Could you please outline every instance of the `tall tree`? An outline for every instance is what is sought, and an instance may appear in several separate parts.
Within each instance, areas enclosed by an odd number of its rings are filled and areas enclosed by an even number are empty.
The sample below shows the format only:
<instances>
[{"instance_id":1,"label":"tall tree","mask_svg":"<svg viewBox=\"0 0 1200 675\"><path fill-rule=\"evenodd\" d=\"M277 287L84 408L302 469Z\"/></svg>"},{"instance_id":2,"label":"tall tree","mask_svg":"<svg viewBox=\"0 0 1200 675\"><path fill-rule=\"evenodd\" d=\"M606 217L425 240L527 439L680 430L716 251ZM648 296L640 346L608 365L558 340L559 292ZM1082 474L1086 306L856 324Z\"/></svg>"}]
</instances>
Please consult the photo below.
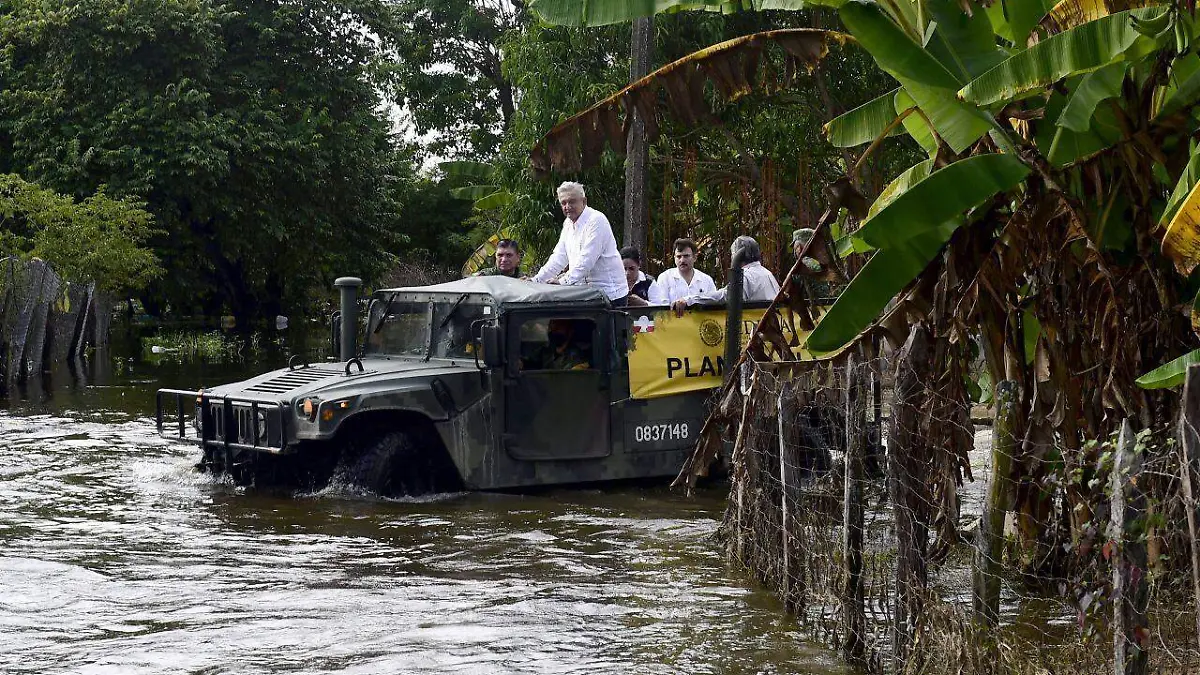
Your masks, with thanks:
<instances>
[{"instance_id":1,"label":"tall tree","mask_svg":"<svg viewBox=\"0 0 1200 675\"><path fill-rule=\"evenodd\" d=\"M0 155L12 170L55 190L83 198L105 184L112 195L143 199L163 233L152 242L168 272L147 299L150 307L168 302L178 310L228 310L244 317L296 309L336 274L357 273L369 277L379 271L398 242L396 216L412 161L390 135L390 122L382 116L379 83L380 36L392 34L385 5L376 0L228 3L217 0L83 0L65 5L15 0L0 15L0 41L8 46L0 60Z\"/></svg>"},{"instance_id":2,"label":"tall tree","mask_svg":"<svg viewBox=\"0 0 1200 675\"><path fill-rule=\"evenodd\" d=\"M506 33L521 27L525 19L524 3L520 0L397 0L391 7L402 29L395 32L394 61L392 65L391 92L395 99L404 106L416 132L427 137L425 148L431 155L469 159L488 159L494 155L515 113L516 99L513 85L503 72L501 44Z\"/></svg>"}]
</instances>

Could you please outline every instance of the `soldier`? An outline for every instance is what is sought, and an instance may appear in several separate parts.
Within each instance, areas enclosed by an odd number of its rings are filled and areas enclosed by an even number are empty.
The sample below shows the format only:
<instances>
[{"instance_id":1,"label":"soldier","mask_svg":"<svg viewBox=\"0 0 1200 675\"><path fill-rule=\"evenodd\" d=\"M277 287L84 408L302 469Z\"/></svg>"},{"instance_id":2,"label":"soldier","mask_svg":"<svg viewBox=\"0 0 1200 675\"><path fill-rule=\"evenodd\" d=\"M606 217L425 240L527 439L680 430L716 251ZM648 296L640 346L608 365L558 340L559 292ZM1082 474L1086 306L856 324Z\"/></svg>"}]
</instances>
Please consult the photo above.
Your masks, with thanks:
<instances>
[{"instance_id":1,"label":"soldier","mask_svg":"<svg viewBox=\"0 0 1200 675\"><path fill-rule=\"evenodd\" d=\"M538 349L528 360L527 369L550 370L578 370L591 368L582 340L578 339L576 323L569 319L551 319L547 326L547 342Z\"/></svg>"},{"instance_id":2,"label":"soldier","mask_svg":"<svg viewBox=\"0 0 1200 675\"><path fill-rule=\"evenodd\" d=\"M648 298L651 305L669 305L680 299L693 295L711 292L716 290L715 284L712 278L702 271L696 270L694 266L698 249L694 241L685 237L674 241L674 256L676 267L664 271L658 276L654 291Z\"/></svg>"},{"instance_id":3,"label":"soldier","mask_svg":"<svg viewBox=\"0 0 1200 675\"><path fill-rule=\"evenodd\" d=\"M497 243L495 254L495 265L477 271L473 276L506 276L512 278L520 278L520 264L522 256L518 242L514 239L504 238Z\"/></svg>"},{"instance_id":4,"label":"soldier","mask_svg":"<svg viewBox=\"0 0 1200 675\"><path fill-rule=\"evenodd\" d=\"M773 273L761 264L761 250L755 239L748 236L738 236L731 246L731 254L736 256L739 252L743 252L743 300L748 302L773 300L780 290L780 286ZM696 304L706 305L723 303L726 299L727 291L727 287L708 293L693 295L675 301L672 305L677 315L681 314L686 307Z\"/></svg>"}]
</instances>

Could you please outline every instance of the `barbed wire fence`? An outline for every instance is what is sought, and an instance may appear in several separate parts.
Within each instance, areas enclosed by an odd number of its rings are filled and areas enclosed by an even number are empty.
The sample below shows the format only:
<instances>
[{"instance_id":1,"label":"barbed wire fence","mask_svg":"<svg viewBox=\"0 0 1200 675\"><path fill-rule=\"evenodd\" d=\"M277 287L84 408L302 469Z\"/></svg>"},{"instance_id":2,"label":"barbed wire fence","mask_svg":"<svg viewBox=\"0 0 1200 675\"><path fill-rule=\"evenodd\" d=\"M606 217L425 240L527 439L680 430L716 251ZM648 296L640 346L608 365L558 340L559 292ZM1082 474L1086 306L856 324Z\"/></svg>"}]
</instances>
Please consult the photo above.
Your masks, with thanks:
<instances>
[{"instance_id":1,"label":"barbed wire fence","mask_svg":"<svg viewBox=\"0 0 1200 675\"><path fill-rule=\"evenodd\" d=\"M744 358L735 382L719 402L701 445L712 445L716 434L732 449L730 501L718 535L729 554L781 599L806 635L837 650L847 662L874 673L1200 673L1199 566L1194 537L1195 502L1191 494L1195 457L1177 443L1175 428L1133 431L1128 419L1114 437L1087 443L1079 453L1065 453L1054 438L1039 442L1015 437L1013 384L998 383L990 419L975 418L957 366L933 378L909 365L914 353L930 348L911 338L896 355L883 355L867 341L826 360L775 362ZM1200 370L1194 397L1200 399Z\"/></svg>"}]
</instances>

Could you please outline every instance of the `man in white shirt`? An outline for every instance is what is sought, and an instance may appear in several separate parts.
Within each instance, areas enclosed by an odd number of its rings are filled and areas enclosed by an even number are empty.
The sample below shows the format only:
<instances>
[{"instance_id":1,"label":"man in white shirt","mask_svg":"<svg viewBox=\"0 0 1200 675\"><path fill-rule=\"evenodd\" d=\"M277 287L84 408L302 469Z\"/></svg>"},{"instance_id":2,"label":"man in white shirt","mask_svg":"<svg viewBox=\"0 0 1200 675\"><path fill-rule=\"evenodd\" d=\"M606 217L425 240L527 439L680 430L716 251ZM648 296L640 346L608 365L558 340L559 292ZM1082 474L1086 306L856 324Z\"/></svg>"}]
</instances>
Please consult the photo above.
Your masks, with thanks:
<instances>
[{"instance_id":1,"label":"man in white shirt","mask_svg":"<svg viewBox=\"0 0 1200 675\"><path fill-rule=\"evenodd\" d=\"M731 246L731 254L736 256L740 250L743 255L743 289L742 296L744 302L769 301L773 300L780 290L780 285L772 273L761 264L761 250L755 239L748 236L738 236ZM672 303L676 313L680 313L688 306L699 304L706 305L725 303L728 286L712 292L692 295Z\"/></svg>"},{"instance_id":2,"label":"man in white shirt","mask_svg":"<svg viewBox=\"0 0 1200 675\"><path fill-rule=\"evenodd\" d=\"M629 292L623 267L611 226L603 213L586 206L586 196L582 185L574 182L565 182L557 188L557 195L565 218L559 239L550 257L532 280L539 283L554 283L566 285L592 285L603 291L615 307L624 307Z\"/></svg>"},{"instance_id":3,"label":"man in white shirt","mask_svg":"<svg viewBox=\"0 0 1200 675\"><path fill-rule=\"evenodd\" d=\"M670 305L678 300L694 295L716 291L715 283L710 276L694 268L697 250L696 244L691 239L681 238L674 241L674 256L676 267L666 270L659 275L649 298L650 305Z\"/></svg>"}]
</instances>

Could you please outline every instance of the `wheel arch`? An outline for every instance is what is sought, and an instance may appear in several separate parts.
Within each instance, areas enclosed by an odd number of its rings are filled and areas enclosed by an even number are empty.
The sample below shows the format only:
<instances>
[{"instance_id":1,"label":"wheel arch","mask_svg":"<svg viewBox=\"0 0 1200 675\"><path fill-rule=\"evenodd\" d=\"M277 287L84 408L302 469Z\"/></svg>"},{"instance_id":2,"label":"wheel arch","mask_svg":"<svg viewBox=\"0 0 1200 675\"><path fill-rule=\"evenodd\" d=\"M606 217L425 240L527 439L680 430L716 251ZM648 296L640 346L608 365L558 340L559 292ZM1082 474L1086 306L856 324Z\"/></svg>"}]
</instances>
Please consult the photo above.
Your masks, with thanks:
<instances>
[{"instance_id":1,"label":"wheel arch","mask_svg":"<svg viewBox=\"0 0 1200 675\"><path fill-rule=\"evenodd\" d=\"M409 434L431 461L430 466L448 479L451 472L458 483L463 483L463 477L435 425L434 420L422 411L398 408L364 410L346 418L339 427L333 442L341 448L340 452L348 454L342 460L353 463L357 457L353 455L370 444L371 440L388 432L401 431Z\"/></svg>"}]
</instances>

